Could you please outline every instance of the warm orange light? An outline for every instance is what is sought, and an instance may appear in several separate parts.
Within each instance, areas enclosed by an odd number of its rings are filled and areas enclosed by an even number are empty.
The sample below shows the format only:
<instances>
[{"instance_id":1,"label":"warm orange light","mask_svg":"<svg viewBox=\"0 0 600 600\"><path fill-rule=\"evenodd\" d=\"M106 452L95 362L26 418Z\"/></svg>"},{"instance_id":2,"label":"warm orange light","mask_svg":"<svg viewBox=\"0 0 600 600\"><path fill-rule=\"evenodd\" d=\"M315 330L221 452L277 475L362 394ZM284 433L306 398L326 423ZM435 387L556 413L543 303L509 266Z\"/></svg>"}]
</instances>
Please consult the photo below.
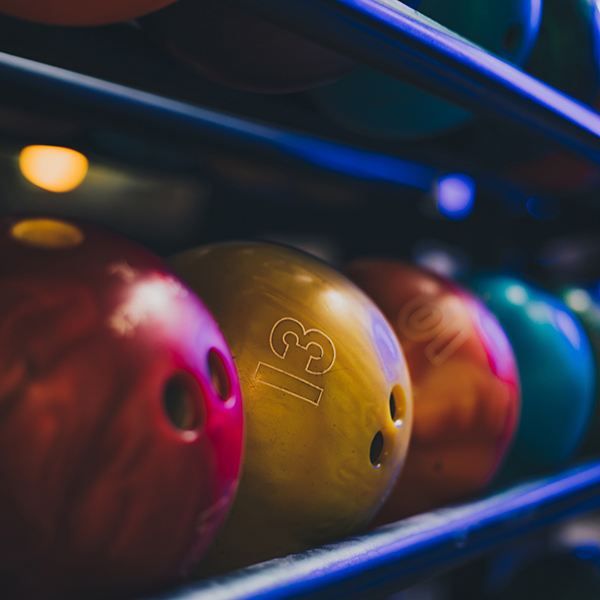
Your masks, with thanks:
<instances>
[{"instance_id":1,"label":"warm orange light","mask_svg":"<svg viewBox=\"0 0 600 600\"><path fill-rule=\"evenodd\" d=\"M74 189L81 184L87 174L88 166L88 161L86 157L77 151L68 148L48 146L28 146L21 151L19 163L22 174L32 183L44 189L55 192L66 192Z\"/></svg>"},{"instance_id":2,"label":"warm orange light","mask_svg":"<svg viewBox=\"0 0 600 600\"><path fill-rule=\"evenodd\" d=\"M66 222L54 219L28 219L19 222L12 226L11 230L11 234L14 239L24 244L40 248L49 249L54 249L69 248L77 246L83 242L85 237L82 231L76 226Z\"/></svg>"}]
</instances>

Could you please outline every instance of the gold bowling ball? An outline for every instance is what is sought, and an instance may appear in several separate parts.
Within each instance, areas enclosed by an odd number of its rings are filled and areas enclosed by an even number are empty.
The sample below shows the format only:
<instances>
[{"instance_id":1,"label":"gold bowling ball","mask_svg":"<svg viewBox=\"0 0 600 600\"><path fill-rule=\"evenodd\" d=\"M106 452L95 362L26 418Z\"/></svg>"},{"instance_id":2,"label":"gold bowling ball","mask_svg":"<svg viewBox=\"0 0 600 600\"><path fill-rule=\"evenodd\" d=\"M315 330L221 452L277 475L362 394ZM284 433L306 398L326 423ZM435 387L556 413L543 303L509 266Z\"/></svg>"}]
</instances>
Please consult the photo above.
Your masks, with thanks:
<instances>
[{"instance_id":1,"label":"gold bowling ball","mask_svg":"<svg viewBox=\"0 0 600 600\"><path fill-rule=\"evenodd\" d=\"M231 348L239 374L247 423L246 455L238 493L229 518L201 566L201 574L214 574L306 549L355 533L366 527L385 500L404 463L412 425L412 393L404 355L390 325L375 304L353 283L324 263L293 249L264 243L238 242L218 244L185 252L171 259L172 268L198 293L214 315Z\"/></svg>"}]
</instances>

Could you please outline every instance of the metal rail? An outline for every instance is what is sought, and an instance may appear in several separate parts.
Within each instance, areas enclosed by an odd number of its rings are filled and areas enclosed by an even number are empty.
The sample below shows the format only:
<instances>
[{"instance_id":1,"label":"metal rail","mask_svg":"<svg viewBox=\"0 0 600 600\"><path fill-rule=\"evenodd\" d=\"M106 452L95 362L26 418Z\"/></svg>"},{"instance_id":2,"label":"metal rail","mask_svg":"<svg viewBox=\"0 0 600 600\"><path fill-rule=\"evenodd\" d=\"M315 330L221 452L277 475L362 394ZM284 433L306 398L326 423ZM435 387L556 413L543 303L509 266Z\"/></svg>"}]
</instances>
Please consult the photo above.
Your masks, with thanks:
<instances>
[{"instance_id":1,"label":"metal rail","mask_svg":"<svg viewBox=\"0 0 600 600\"><path fill-rule=\"evenodd\" d=\"M0 52L0 82L14 90L15 87L65 106L85 106L87 110L156 130L166 130L182 139L193 139L196 143L212 140L249 152L277 153L327 170L363 179L429 190L436 174L434 167L387 154L366 150L255 122L81 74Z\"/></svg>"},{"instance_id":2,"label":"metal rail","mask_svg":"<svg viewBox=\"0 0 600 600\"><path fill-rule=\"evenodd\" d=\"M298 166L306 165L351 177L373 182L410 187L430 191L440 171L453 170L452 161L432 160L433 165L384 152L366 149L321 138L317 136L257 122L101 79L23 58L0 52L0 84L12 93L40 99L65 113L85 111L127 129L133 127L140 131L165 133L179 142L198 147L213 143L236 149L251 155L256 154L284 161L291 161ZM467 171L476 178L481 188L496 195L527 198L527 191L492 173L473 164ZM596 119L600 133L600 115L553 91L568 105L577 107L584 116ZM599 149L594 156L600 163L600 138L590 135L590 144ZM551 91L547 86L528 78L543 89Z\"/></svg>"},{"instance_id":3,"label":"metal rail","mask_svg":"<svg viewBox=\"0 0 600 600\"><path fill-rule=\"evenodd\" d=\"M404 80L475 112L504 117L525 125L532 131L541 132L578 151L596 162L600 162L600 115L594 110L568 97L438 24L397 0L235 0L255 11L387 74Z\"/></svg>"},{"instance_id":4,"label":"metal rail","mask_svg":"<svg viewBox=\"0 0 600 600\"><path fill-rule=\"evenodd\" d=\"M526 126L523 131L542 133L600 164L600 114L521 71L396 0L235 0L274 20L293 25L294 29L395 77L401 78L473 111L503 117ZM243 150L274 153L335 172L428 190L435 172L430 166L381 152L371 151L227 115L219 112L0 52L0 84L12 93L22 93L61 105L77 107L147 129L161 130L188 140L212 139Z\"/></svg>"},{"instance_id":5,"label":"metal rail","mask_svg":"<svg viewBox=\"0 0 600 600\"><path fill-rule=\"evenodd\" d=\"M371 532L302 553L262 563L225 575L200 581L159 596L152 596L153 600L289 600L293 599L328 600L336 599L361 600L384 597L426 578L462 564L484 552L523 535L600 506L600 461L572 469L555 476L519 485L481 500L424 514L376 529Z\"/></svg>"}]
</instances>

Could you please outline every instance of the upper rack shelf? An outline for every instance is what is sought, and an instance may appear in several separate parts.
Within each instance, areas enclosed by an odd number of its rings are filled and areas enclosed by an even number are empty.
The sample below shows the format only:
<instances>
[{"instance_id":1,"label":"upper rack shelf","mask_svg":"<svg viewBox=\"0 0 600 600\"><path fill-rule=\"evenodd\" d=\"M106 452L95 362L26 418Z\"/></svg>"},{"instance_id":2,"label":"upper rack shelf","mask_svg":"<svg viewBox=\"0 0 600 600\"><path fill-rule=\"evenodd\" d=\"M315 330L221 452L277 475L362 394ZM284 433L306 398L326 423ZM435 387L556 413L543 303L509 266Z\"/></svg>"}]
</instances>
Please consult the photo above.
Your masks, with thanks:
<instances>
[{"instance_id":1,"label":"upper rack shelf","mask_svg":"<svg viewBox=\"0 0 600 600\"><path fill-rule=\"evenodd\" d=\"M83 29L72 33L65 28L43 27L9 19L0 25L4 31L18 30L19 44L7 42L8 34L0 46L0 80L10 101L20 106L25 97L70 115L85 112L123 129L137 128L138 133L166 135L192 146L204 141L335 172L352 177L427 190L436 173L456 169L468 170L478 177L479 184L505 196L521 194L526 199L533 190L506 180L487 165L465 163L463 158L435 147L412 147L406 144L370 144L363 140L334 138L325 128L305 129L301 118L286 119L292 112L272 110L276 123L269 123L266 114L277 106L265 98L266 110L245 114L245 100L252 110L254 100L247 94L203 105L187 93L184 77L166 92L158 87L144 88L144 78L132 73L127 84L45 63L44 54L51 54L50 41L57 38L61 47L70 40L72 50L84 34L104 28ZM379 70L435 94L480 115L507 120L534 135L540 134L577 152L596 163L600 163L600 113L554 89L395 0L238 0L255 12L283 25L292 23L296 31ZM132 56L124 51L122 63L131 62ZM28 59L22 49L33 48Z\"/></svg>"}]
</instances>

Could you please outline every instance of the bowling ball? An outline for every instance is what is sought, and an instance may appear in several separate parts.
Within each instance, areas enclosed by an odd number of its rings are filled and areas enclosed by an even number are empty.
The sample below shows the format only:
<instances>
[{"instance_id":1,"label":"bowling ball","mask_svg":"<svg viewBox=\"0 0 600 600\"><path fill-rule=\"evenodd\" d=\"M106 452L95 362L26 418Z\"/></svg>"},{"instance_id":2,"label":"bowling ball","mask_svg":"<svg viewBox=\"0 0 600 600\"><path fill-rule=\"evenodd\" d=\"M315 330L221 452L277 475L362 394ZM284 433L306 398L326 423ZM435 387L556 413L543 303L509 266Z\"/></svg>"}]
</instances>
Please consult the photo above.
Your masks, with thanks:
<instances>
[{"instance_id":1,"label":"bowling ball","mask_svg":"<svg viewBox=\"0 0 600 600\"><path fill-rule=\"evenodd\" d=\"M354 61L280 26L260 18L225 0L179 0L170 6L138 21L140 26L160 43L174 57L205 77L227 86L253 92L272 93L291 92L309 88L332 80L354 69Z\"/></svg>"},{"instance_id":2,"label":"bowling ball","mask_svg":"<svg viewBox=\"0 0 600 600\"><path fill-rule=\"evenodd\" d=\"M55 220L2 218L0 224L0 590L3 598L36 599L113 597L173 582L191 571L213 539L231 503L239 476L243 436L243 414L237 377L229 348L207 308L158 258L128 240L93 227Z\"/></svg>"},{"instance_id":3,"label":"bowling ball","mask_svg":"<svg viewBox=\"0 0 600 600\"><path fill-rule=\"evenodd\" d=\"M389 324L374 303L350 281L324 263L299 251L266 243L232 242L186 251L170 260L175 269L205 300L230 344L239 374L247 426L247 440L244 467L236 501L222 531L201 566L201 573L214 573L306 549L358 532L366 527L384 501L403 464L412 425L412 393L403 353Z\"/></svg>"},{"instance_id":4,"label":"bowling ball","mask_svg":"<svg viewBox=\"0 0 600 600\"><path fill-rule=\"evenodd\" d=\"M531 56L525 65L525 70L537 78L581 101L591 103L596 99L600 84L600 13L596 3L588 0L544 0L539 35Z\"/></svg>"},{"instance_id":5,"label":"bowling ball","mask_svg":"<svg viewBox=\"0 0 600 600\"><path fill-rule=\"evenodd\" d=\"M509 274L497 273L473 273L464 280L481 297L496 316L506 332L516 355L522 390L521 416L515 440L501 473L499 481L506 481L515 477L557 467L574 453L586 432L593 409L597 382L597 374L592 347L584 329L565 303L557 296L528 281Z\"/></svg>"},{"instance_id":6,"label":"bowling ball","mask_svg":"<svg viewBox=\"0 0 600 600\"><path fill-rule=\"evenodd\" d=\"M470 113L437 97L374 70L364 67L338 81L311 91L310 97L320 109L342 126L365 136L393 140L422 138L440 134L460 127L471 119ZM419 7L419 11L504 59L522 65L532 51L538 32L541 16L541 0L491 0L485 3L478 0L423 0Z\"/></svg>"},{"instance_id":7,"label":"bowling ball","mask_svg":"<svg viewBox=\"0 0 600 600\"><path fill-rule=\"evenodd\" d=\"M495 318L483 304L470 293L430 272L399 261L373 259L356 261L347 267L346 272L379 306L394 328L405 354L413 386L414 414L413 431L404 471L375 521L377 524L389 522L469 496L481 490L498 467L516 430L519 412L520 394L515 357L505 334Z\"/></svg>"},{"instance_id":8,"label":"bowling ball","mask_svg":"<svg viewBox=\"0 0 600 600\"><path fill-rule=\"evenodd\" d=\"M526 71L541 80L575 98L600 109L600 11L596 3L588 0L544 0L539 35L532 54L525 67ZM598 183L599 173L597 165L583 157L572 155L562 151L540 149L534 156L508 163L504 169L506 175L540 189L550 190L555 194L587 189Z\"/></svg>"},{"instance_id":9,"label":"bowling ball","mask_svg":"<svg viewBox=\"0 0 600 600\"><path fill-rule=\"evenodd\" d=\"M94 26L125 21L152 12L169 4L175 0L28 0L0 0L0 12L18 18L44 24L70 26Z\"/></svg>"},{"instance_id":10,"label":"bowling ball","mask_svg":"<svg viewBox=\"0 0 600 600\"><path fill-rule=\"evenodd\" d=\"M600 369L600 295L597 287L588 289L578 286L562 286L557 291L559 295L580 320L591 342L596 362L596 370ZM598 389L594 409L589 428L578 453L583 456L590 455L596 455L600 453L600 389Z\"/></svg>"}]
</instances>

